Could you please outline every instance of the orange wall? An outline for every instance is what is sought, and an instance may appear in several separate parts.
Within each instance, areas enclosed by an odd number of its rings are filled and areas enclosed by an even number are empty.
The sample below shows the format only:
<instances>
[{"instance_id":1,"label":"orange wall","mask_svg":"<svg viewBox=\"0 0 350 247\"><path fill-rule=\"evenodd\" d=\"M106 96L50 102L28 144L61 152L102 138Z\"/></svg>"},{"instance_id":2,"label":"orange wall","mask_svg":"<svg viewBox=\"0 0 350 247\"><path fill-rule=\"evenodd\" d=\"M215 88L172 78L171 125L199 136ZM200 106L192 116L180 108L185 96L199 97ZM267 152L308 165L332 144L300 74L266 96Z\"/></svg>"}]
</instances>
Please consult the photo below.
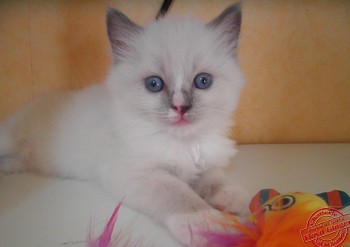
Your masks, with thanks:
<instances>
[{"instance_id":1,"label":"orange wall","mask_svg":"<svg viewBox=\"0 0 350 247\"><path fill-rule=\"evenodd\" d=\"M245 0L243 4L243 19L240 51L239 56L247 81L235 119L236 124L233 130L233 137L240 143L337 142L350 142L350 72L350 1L317 1L313 0L293 1L284 1ZM162 0L108 1L72 1L46 0L18 1L0 1L0 120L37 95L56 89L77 89L89 84L100 82L104 78L110 63L109 51L104 22L104 9L108 4L117 7L138 23L144 24L152 20L161 4ZM219 1L206 0L198 1L174 0L170 14L188 14L207 20L211 19L234 1L218 0Z\"/></svg>"}]
</instances>

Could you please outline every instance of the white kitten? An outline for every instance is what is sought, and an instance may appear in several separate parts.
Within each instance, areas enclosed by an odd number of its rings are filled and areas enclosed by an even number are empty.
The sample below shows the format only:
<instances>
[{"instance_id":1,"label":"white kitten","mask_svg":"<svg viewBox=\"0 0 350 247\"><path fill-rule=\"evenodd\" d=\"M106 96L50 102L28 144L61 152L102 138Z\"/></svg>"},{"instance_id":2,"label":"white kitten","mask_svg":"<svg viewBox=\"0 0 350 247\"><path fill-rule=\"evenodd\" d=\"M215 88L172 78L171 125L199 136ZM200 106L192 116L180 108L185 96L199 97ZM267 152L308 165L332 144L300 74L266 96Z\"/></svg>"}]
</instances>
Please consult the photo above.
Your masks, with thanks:
<instances>
[{"instance_id":1,"label":"white kitten","mask_svg":"<svg viewBox=\"0 0 350 247\"><path fill-rule=\"evenodd\" d=\"M232 113L236 107L243 79L235 58L240 26L241 15L238 5L233 5L210 23L204 24L196 20L164 18L154 22L145 28L138 26L117 10L109 9L107 15L107 26L114 62L106 82L78 92L52 94L38 99L0 124L0 170L7 172L32 170L49 175L98 181L106 189L120 198L125 195L125 203L153 217L168 227L179 241L187 245L195 245L202 241L200 236L193 234L198 230L210 229L216 225L209 222L208 213L221 217L215 207L239 213L245 211L245 199L236 188L226 182L221 170L235 154L234 143L227 137L232 123Z\"/></svg>"}]
</instances>

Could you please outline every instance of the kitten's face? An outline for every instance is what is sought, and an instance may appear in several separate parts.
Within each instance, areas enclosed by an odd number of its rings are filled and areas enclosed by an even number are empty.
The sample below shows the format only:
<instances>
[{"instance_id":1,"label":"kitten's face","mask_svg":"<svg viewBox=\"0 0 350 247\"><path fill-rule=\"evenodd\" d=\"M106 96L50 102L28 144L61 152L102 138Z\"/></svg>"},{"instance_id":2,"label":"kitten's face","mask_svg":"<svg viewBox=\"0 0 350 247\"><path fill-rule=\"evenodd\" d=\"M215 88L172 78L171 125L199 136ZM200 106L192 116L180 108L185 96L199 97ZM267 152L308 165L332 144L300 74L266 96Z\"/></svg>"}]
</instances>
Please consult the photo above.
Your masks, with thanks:
<instances>
[{"instance_id":1,"label":"kitten's face","mask_svg":"<svg viewBox=\"0 0 350 247\"><path fill-rule=\"evenodd\" d=\"M154 22L144 29L125 19L120 19L121 13L113 11L109 13L108 25L115 63L110 80L110 87L118 93L118 97L125 103L126 111L131 111L139 117L147 120L167 131L180 135L189 135L199 129L227 128L232 120L231 115L237 104L239 91L242 83L242 77L235 60L235 52L240 24L240 16L237 8L226 10L222 15L207 25L191 19L162 19Z\"/></svg>"}]
</instances>

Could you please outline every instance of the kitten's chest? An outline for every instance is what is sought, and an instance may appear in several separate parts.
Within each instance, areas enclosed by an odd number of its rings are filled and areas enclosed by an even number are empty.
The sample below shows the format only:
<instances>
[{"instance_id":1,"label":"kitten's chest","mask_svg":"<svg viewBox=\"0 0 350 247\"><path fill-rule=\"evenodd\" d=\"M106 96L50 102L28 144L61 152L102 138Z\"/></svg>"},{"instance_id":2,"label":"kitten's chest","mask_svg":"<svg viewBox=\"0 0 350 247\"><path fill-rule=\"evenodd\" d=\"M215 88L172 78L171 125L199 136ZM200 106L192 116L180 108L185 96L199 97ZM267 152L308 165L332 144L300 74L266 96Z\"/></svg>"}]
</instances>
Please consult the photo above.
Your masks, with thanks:
<instances>
[{"instance_id":1,"label":"kitten's chest","mask_svg":"<svg viewBox=\"0 0 350 247\"><path fill-rule=\"evenodd\" d=\"M224 138L216 137L218 138L205 138L194 140L170 140L165 138L153 141L153 145L143 145L148 147L143 155L150 161L150 165L162 168L168 170L175 175L186 181L196 179L197 175L209 168L217 166L217 167L226 165L235 152L233 142Z\"/></svg>"},{"instance_id":2,"label":"kitten's chest","mask_svg":"<svg viewBox=\"0 0 350 247\"><path fill-rule=\"evenodd\" d=\"M188 181L195 179L197 175L207 169L208 164L207 159L208 153L206 154L202 153L202 148L198 142L190 142L192 143L175 144L176 148L166 150L164 153L165 154L159 164L163 167L182 179Z\"/></svg>"}]
</instances>

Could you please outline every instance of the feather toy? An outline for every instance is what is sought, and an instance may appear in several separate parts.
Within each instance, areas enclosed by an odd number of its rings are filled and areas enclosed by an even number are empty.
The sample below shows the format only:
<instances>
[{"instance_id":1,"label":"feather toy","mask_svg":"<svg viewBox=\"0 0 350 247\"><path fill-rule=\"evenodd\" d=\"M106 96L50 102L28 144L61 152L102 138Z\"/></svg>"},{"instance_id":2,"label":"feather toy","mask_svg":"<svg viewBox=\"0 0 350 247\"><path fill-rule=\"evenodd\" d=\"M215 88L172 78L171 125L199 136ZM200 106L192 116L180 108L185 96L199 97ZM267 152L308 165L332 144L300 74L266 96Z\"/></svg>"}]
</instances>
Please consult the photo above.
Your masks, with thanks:
<instances>
[{"instance_id":1,"label":"feather toy","mask_svg":"<svg viewBox=\"0 0 350 247\"><path fill-rule=\"evenodd\" d=\"M205 247L273 247L328 246L332 247L341 246L350 246L350 238L348 234L349 229L346 226L350 227L350 214L345 215L336 209L342 209L350 205L350 197L345 192L336 190L315 195L307 193L296 192L281 195L276 191L272 189L265 189L257 193L251 201L250 208L252 215L248 217L244 223L240 221L233 215L226 213L225 222L217 222L224 227L234 230L235 234L207 232L203 234L207 240ZM314 213L320 210L324 210L321 216ZM329 211L335 213L332 216L325 214ZM316 231L317 227L322 230ZM325 233L326 229L330 233Z\"/></svg>"},{"instance_id":2,"label":"feather toy","mask_svg":"<svg viewBox=\"0 0 350 247\"><path fill-rule=\"evenodd\" d=\"M116 222L118 218L119 211L122 205L123 201L122 199L117 205L102 232L98 237L94 239L92 236L92 231L90 225L90 230L87 239L87 247L141 247L140 239L138 240L132 240L122 232L122 230L118 231L114 237L112 239L113 232Z\"/></svg>"},{"instance_id":3,"label":"feather toy","mask_svg":"<svg viewBox=\"0 0 350 247\"><path fill-rule=\"evenodd\" d=\"M114 242L114 243L118 241L118 234L116 238L112 241L112 235L115 224L118 217L118 213L120 208L122 204L122 200L121 202L119 202L108 222L103 231L97 239L92 238L91 228L90 226L90 231L88 237L87 243L88 247L113 247L112 243Z\"/></svg>"},{"instance_id":4,"label":"feather toy","mask_svg":"<svg viewBox=\"0 0 350 247\"><path fill-rule=\"evenodd\" d=\"M346 207L350 205L350 196L344 192L336 190L315 195L307 193L296 192L285 194L279 194L276 190L270 189L265 189L258 192L252 199L249 207L252 214L243 222L233 215L225 213L225 221L219 221L213 219L214 223L220 224L225 228L234 230L235 233L228 233L208 232L200 233L208 241L203 247L271 247L328 246L332 247L343 246L350 246L350 237L348 233L350 226L350 214L343 214L338 210ZM127 238L127 240L120 230L112 240L113 229L117 220L122 201L118 204L101 234L95 239L92 238L91 229L88 237L87 244L88 247L134 247L141 246L139 241L132 241ZM325 229L330 229L330 233L314 237L312 230L318 226L329 223ZM316 216L312 217L318 210L328 210L335 213L331 216L325 216L318 218L318 222L312 222ZM308 231L311 232L308 237ZM305 231L306 235L302 236ZM340 226L343 228L335 228Z\"/></svg>"}]
</instances>

